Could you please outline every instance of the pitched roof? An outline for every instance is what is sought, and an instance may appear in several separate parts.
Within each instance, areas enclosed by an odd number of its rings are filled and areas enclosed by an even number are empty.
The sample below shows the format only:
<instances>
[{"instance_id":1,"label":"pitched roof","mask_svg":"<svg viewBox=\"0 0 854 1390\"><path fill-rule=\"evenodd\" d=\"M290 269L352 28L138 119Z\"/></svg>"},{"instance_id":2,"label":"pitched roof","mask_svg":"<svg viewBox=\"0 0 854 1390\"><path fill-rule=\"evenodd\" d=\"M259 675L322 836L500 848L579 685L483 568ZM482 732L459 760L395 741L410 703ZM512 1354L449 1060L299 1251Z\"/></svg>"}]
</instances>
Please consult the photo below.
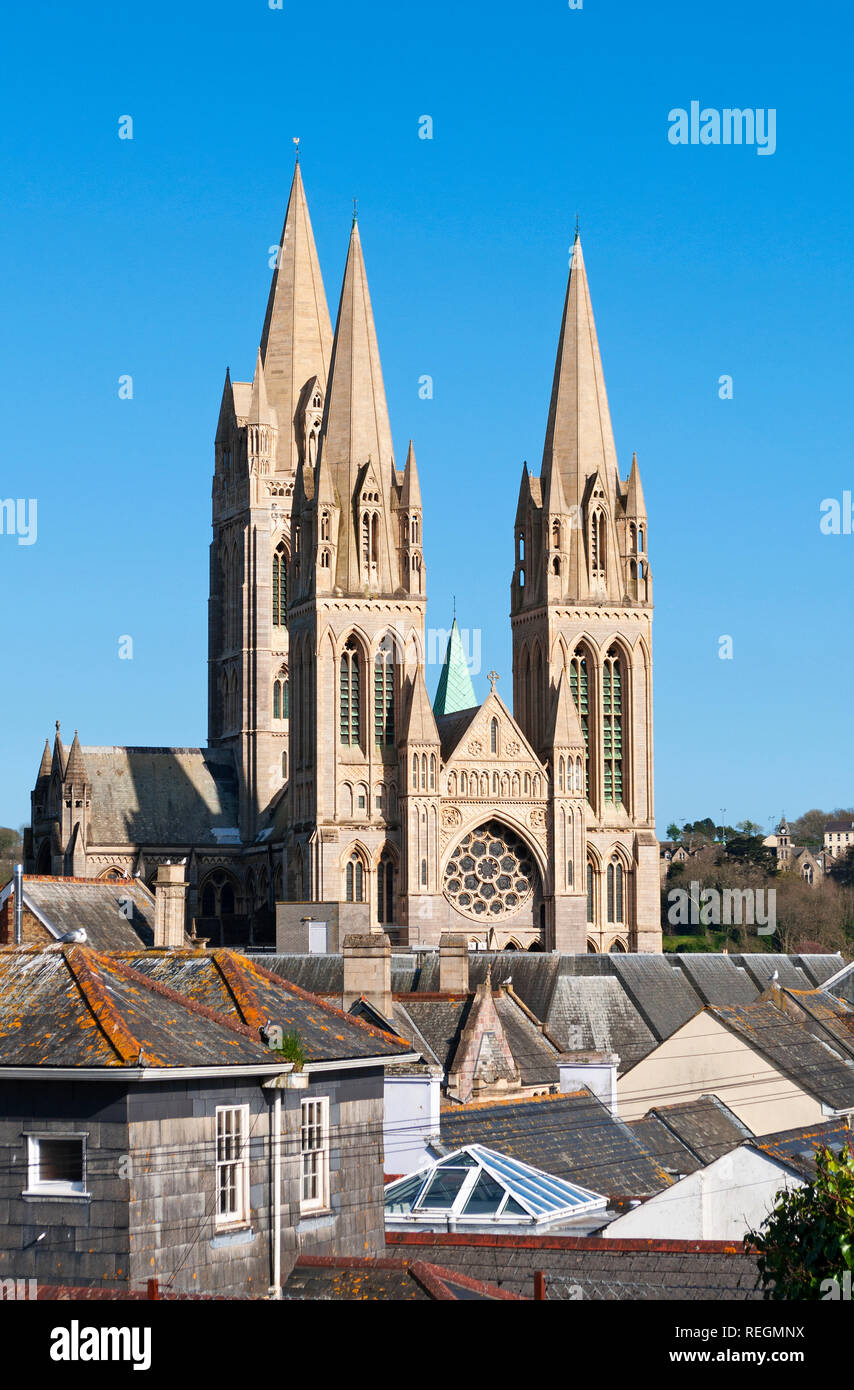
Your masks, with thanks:
<instances>
[{"instance_id":1,"label":"pitched roof","mask_svg":"<svg viewBox=\"0 0 854 1390\"><path fill-rule=\"evenodd\" d=\"M142 946L151 947L154 940L154 896L141 880L84 880L71 878L24 876L24 903L56 938L79 928L84 928L88 945L99 950L135 950Z\"/></svg>"},{"instance_id":2,"label":"pitched roof","mask_svg":"<svg viewBox=\"0 0 854 1390\"><path fill-rule=\"evenodd\" d=\"M433 712L431 708L424 678L424 668L419 664L414 674L401 727L401 739L407 743L430 744L439 744L439 736Z\"/></svg>"},{"instance_id":3,"label":"pitched roof","mask_svg":"<svg viewBox=\"0 0 854 1390\"><path fill-rule=\"evenodd\" d=\"M654 1107L641 1120L629 1123L631 1128L666 1168L674 1168L684 1174L693 1172L733 1149L752 1136L752 1132L715 1095L707 1095L695 1100Z\"/></svg>"},{"instance_id":4,"label":"pitched roof","mask_svg":"<svg viewBox=\"0 0 854 1390\"><path fill-rule=\"evenodd\" d=\"M394 1024L400 1034L412 1041L413 1047L426 1047L429 1057L449 1073L456 1069L459 1050L464 1031L469 1024L477 994L424 996L410 993L394 998ZM497 990L492 992L494 1005L513 1059L520 1071L522 1086L556 1084L559 1079L559 1050L528 1017L523 1009L506 990Z\"/></svg>"},{"instance_id":5,"label":"pitched roof","mask_svg":"<svg viewBox=\"0 0 854 1390\"><path fill-rule=\"evenodd\" d=\"M477 701L462 645L459 628L454 616L441 672L433 704L433 712L437 717L465 712L477 707Z\"/></svg>"},{"instance_id":6,"label":"pitched roof","mask_svg":"<svg viewBox=\"0 0 854 1390\"><path fill-rule=\"evenodd\" d=\"M408 1045L399 1038L350 1018L340 1010L282 980L233 951L103 952L77 945L43 948L6 948L0 950L0 1066L208 1066L250 1064L279 1069L283 1061L262 1042L261 1029L270 1022L299 1035L308 1063L392 1059L409 1053Z\"/></svg>"},{"instance_id":7,"label":"pitched roof","mask_svg":"<svg viewBox=\"0 0 854 1390\"><path fill-rule=\"evenodd\" d=\"M787 1166L808 1182L816 1173L815 1152L818 1147L827 1147L837 1152L845 1145L852 1141L852 1132L842 1120L828 1120L818 1124L751 1138L748 1142L749 1146Z\"/></svg>"},{"instance_id":8,"label":"pitched roof","mask_svg":"<svg viewBox=\"0 0 854 1390\"><path fill-rule=\"evenodd\" d=\"M301 1255L283 1286L282 1300L344 1301L496 1301L517 1299L521 1297L463 1273L419 1259Z\"/></svg>"},{"instance_id":9,"label":"pitched roof","mask_svg":"<svg viewBox=\"0 0 854 1390\"><path fill-rule=\"evenodd\" d=\"M154 951L129 958L129 964L153 980L169 986L186 996L254 1029L272 1023L287 1032L298 1032L308 1062L325 1062L357 1058L393 1058L410 1053L406 1040L360 1021L329 1002L310 993L266 969L257 959L226 949Z\"/></svg>"},{"instance_id":10,"label":"pitched roof","mask_svg":"<svg viewBox=\"0 0 854 1390\"><path fill-rule=\"evenodd\" d=\"M808 1027L794 1020L770 1002L757 1001L746 1005L710 1007L709 1012L767 1059L772 1065L820 1102L835 1110L854 1109L854 1062L845 1059L827 1043L823 1041Z\"/></svg>"},{"instance_id":11,"label":"pitched roof","mask_svg":"<svg viewBox=\"0 0 854 1390\"><path fill-rule=\"evenodd\" d=\"M632 1131L585 1088L573 1093L522 1100L510 1100L443 1110L441 1116L441 1141L446 1150L475 1142L484 1145L607 1196L644 1197L670 1186L671 1180L657 1160L647 1153Z\"/></svg>"},{"instance_id":12,"label":"pitched roof","mask_svg":"<svg viewBox=\"0 0 854 1390\"><path fill-rule=\"evenodd\" d=\"M618 1055L620 1072L626 1071L655 1049L658 1041L636 1009L617 978L606 976L575 977L562 975L557 979L543 1019L550 1033L568 1053L577 1050L606 1052Z\"/></svg>"},{"instance_id":13,"label":"pitched roof","mask_svg":"<svg viewBox=\"0 0 854 1390\"><path fill-rule=\"evenodd\" d=\"M270 1065L271 1074L282 1066L250 1028L197 1006L171 991L155 988L118 957L79 945L43 948L5 948L0 951L0 1073L4 1067L80 1067L93 1068Z\"/></svg>"},{"instance_id":14,"label":"pitched roof","mask_svg":"<svg viewBox=\"0 0 854 1390\"><path fill-rule=\"evenodd\" d=\"M761 1299L755 1255L744 1252L740 1244L705 1241L624 1240L550 1235L515 1236L446 1234L435 1232L387 1232L386 1248L412 1260L423 1255L444 1267L498 1283L501 1288L532 1297L535 1273L544 1272L547 1300L689 1301Z\"/></svg>"},{"instance_id":15,"label":"pitched roof","mask_svg":"<svg viewBox=\"0 0 854 1390\"><path fill-rule=\"evenodd\" d=\"M81 750L92 791L88 842L93 845L123 845L127 843L167 846L222 843L216 832L238 831L238 782L230 750L179 748L86 746Z\"/></svg>"}]
</instances>

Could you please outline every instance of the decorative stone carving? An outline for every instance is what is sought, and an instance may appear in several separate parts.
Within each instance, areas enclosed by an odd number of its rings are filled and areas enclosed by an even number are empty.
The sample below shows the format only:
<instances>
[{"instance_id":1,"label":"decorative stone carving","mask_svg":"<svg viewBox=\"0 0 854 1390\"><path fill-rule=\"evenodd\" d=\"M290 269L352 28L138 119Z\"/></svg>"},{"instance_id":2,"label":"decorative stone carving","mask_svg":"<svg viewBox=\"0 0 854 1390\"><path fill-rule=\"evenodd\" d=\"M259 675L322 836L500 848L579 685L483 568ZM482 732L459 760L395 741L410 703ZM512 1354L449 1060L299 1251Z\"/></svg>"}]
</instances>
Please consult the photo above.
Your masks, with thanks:
<instances>
[{"instance_id":1,"label":"decorative stone carving","mask_svg":"<svg viewBox=\"0 0 854 1390\"><path fill-rule=\"evenodd\" d=\"M512 757L518 754L520 745L516 740L511 740L506 743L505 748L507 755Z\"/></svg>"},{"instance_id":2,"label":"decorative stone carving","mask_svg":"<svg viewBox=\"0 0 854 1390\"><path fill-rule=\"evenodd\" d=\"M535 829L540 830L545 828L547 819L545 809L541 807L534 807L529 814L529 824Z\"/></svg>"},{"instance_id":3,"label":"decorative stone carving","mask_svg":"<svg viewBox=\"0 0 854 1390\"><path fill-rule=\"evenodd\" d=\"M442 814L442 823L443 827L450 829L458 828L462 823L462 815L459 809L452 806L443 808Z\"/></svg>"},{"instance_id":4,"label":"decorative stone carving","mask_svg":"<svg viewBox=\"0 0 854 1390\"><path fill-rule=\"evenodd\" d=\"M483 750L481 740L473 739L468 743L468 752L473 755L478 756Z\"/></svg>"},{"instance_id":5,"label":"decorative stone carving","mask_svg":"<svg viewBox=\"0 0 854 1390\"><path fill-rule=\"evenodd\" d=\"M469 832L457 846L446 867L443 886L446 898L459 912L475 920L488 922L517 911L529 901L534 891L537 871L531 853L520 837L496 821L490 821L485 825Z\"/></svg>"}]
</instances>

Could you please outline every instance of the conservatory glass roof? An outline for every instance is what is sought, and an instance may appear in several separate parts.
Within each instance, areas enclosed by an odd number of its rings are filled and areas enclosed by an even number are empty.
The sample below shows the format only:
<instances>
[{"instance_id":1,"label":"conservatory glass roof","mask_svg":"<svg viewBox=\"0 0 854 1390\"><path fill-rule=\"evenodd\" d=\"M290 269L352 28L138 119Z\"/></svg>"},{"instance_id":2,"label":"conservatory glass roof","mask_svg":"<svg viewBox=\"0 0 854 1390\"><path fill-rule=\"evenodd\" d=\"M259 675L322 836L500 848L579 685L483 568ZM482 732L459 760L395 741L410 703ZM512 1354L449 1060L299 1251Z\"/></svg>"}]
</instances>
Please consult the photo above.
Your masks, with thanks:
<instances>
[{"instance_id":1,"label":"conservatory glass roof","mask_svg":"<svg viewBox=\"0 0 854 1390\"><path fill-rule=\"evenodd\" d=\"M525 1163L477 1144L464 1147L407 1176L390 1183L385 1190L385 1213L388 1223L413 1222L433 1223L451 1216L460 1223L508 1222L514 1224L548 1224L606 1209L607 1199L574 1183L555 1177Z\"/></svg>"}]
</instances>

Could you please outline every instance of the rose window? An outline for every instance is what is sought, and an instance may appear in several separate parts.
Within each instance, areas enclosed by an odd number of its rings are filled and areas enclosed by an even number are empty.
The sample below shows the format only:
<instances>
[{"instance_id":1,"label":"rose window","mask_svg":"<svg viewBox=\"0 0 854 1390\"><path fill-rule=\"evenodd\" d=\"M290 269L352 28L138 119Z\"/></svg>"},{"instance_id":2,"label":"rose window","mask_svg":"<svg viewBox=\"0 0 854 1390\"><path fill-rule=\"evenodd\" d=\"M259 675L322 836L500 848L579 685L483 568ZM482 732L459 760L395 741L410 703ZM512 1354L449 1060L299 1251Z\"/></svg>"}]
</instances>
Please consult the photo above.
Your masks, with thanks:
<instances>
[{"instance_id":1,"label":"rose window","mask_svg":"<svg viewBox=\"0 0 854 1390\"><path fill-rule=\"evenodd\" d=\"M534 891L536 870L529 849L517 835L497 822L493 821L470 832L455 848L445 869L444 884L445 895L455 908L470 917L484 919L494 918L514 911L526 903Z\"/></svg>"}]
</instances>

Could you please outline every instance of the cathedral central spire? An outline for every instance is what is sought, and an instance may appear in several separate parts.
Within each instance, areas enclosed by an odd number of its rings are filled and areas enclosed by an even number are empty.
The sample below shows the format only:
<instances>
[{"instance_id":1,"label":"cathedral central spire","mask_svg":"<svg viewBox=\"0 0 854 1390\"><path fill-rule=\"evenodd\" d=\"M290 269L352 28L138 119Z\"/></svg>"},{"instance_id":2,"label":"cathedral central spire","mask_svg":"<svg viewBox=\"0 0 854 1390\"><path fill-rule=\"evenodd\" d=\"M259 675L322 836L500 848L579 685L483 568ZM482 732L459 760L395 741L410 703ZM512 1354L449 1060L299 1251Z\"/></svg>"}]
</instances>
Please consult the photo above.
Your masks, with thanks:
<instances>
[{"instance_id":1,"label":"cathedral central spire","mask_svg":"<svg viewBox=\"0 0 854 1390\"><path fill-rule=\"evenodd\" d=\"M260 356L269 404L276 411L280 430L277 471L293 473L300 456L304 432L300 415L304 405L303 397L308 383L316 378L321 390L325 390L332 341L331 323L300 168L297 161L271 285L260 345Z\"/></svg>"},{"instance_id":2,"label":"cathedral central spire","mask_svg":"<svg viewBox=\"0 0 854 1390\"><path fill-rule=\"evenodd\" d=\"M542 475L544 488L553 470L559 471L564 495L570 506L582 503L587 480L598 472L610 491L616 488L617 459L600 353L580 237L576 231L558 348L543 456Z\"/></svg>"}]
</instances>

